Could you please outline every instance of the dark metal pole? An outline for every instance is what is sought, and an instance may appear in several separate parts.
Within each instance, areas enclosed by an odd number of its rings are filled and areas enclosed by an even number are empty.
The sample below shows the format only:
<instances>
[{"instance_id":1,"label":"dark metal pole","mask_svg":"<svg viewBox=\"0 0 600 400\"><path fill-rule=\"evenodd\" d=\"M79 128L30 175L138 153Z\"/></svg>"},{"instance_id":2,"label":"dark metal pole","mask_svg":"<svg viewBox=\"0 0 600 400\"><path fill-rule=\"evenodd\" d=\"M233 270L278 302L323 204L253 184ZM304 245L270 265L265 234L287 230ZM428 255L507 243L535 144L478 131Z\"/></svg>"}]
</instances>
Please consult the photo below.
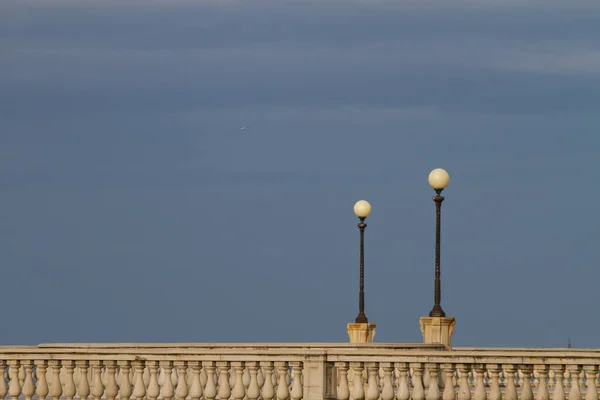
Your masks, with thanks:
<instances>
[{"instance_id":1,"label":"dark metal pole","mask_svg":"<svg viewBox=\"0 0 600 400\"><path fill-rule=\"evenodd\" d=\"M436 208L436 228L435 251L435 275L434 298L434 306L429 315L431 317L445 317L445 313L441 306L441 281L440 258L440 248L441 214L441 205L444 199L441 195L442 189L435 189L437 195L433 198Z\"/></svg>"},{"instance_id":2,"label":"dark metal pole","mask_svg":"<svg viewBox=\"0 0 600 400\"><path fill-rule=\"evenodd\" d=\"M355 321L357 323L368 323L368 320L364 312L364 232L367 225L364 221L366 217L359 217L360 221L357 225L360 231L360 280L359 303L359 313Z\"/></svg>"}]
</instances>

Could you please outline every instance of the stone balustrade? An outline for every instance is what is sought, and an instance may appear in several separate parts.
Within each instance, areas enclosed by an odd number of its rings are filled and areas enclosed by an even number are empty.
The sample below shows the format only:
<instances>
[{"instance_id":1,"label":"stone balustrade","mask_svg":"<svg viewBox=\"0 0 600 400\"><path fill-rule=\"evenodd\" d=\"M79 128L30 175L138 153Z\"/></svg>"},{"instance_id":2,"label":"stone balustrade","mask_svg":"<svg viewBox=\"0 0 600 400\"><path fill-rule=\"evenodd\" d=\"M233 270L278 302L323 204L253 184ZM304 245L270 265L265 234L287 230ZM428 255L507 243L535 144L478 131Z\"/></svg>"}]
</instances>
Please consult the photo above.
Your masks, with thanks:
<instances>
[{"instance_id":1,"label":"stone balustrade","mask_svg":"<svg viewBox=\"0 0 600 400\"><path fill-rule=\"evenodd\" d=\"M312 399L370 400L598 400L598 371L600 363L600 350L550 349L478 349L456 348L449 350L443 345L370 344L366 345L301 343L297 344L77 344L0 347L0 368L5 378L0 380L0 398L21 399L110 399L211 400L216 399L239 400L291 400Z\"/></svg>"}]
</instances>

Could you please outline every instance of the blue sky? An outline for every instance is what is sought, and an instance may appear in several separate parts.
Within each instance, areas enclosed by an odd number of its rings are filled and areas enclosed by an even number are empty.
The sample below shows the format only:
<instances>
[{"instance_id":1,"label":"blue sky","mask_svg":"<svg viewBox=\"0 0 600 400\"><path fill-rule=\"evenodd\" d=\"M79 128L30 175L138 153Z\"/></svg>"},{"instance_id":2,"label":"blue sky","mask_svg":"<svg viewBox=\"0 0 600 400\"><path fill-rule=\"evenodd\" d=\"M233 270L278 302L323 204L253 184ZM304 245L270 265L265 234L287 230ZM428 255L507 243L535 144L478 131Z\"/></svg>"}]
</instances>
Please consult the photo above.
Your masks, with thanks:
<instances>
[{"instance_id":1,"label":"blue sky","mask_svg":"<svg viewBox=\"0 0 600 400\"><path fill-rule=\"evenodd\" d=\"M443 208L442 267L442 304L447 314L457 318L454 346L565 346L570 336L574 347L598 347L599 266L596 252L600 238L596 203L600 195L598 164L600 150L600 3L589 1L475 0L284 1L21 1L5 0L0 5L0 245L4 328L0 333L1 344L33 344L42 342L347 341L346 324L356 317L358 305L358 231L351 207L359 199L368 199L373 207L366 233L366 314L377 326L376 342L421 342L418 319L429 312L433 304L434 207L426 177L431 169L442 166L452 175Z\"/></svg>"}]
</instances>

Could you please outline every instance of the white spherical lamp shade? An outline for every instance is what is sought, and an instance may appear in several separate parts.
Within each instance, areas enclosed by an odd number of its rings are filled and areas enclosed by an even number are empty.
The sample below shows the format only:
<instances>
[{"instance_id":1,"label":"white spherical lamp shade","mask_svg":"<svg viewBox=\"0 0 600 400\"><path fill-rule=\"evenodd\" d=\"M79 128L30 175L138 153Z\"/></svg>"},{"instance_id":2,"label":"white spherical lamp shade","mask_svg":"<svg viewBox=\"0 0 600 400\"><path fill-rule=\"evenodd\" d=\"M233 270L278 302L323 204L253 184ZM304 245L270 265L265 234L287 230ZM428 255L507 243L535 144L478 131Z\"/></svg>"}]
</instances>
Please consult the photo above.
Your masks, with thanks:
<instances>
[{"instance_id":1,"label":"white spherical lamp shade","mask_svg":"<svg viewBox=\"0 0 600 400\"><path fill-rule=\"evenodd\" d=\"M371 212L371 206L369 202L365 200L360 200L355 203L354 208L354 212L357 217L362 218L366 218Z\"/></svg>"},{"instance_id":2,"label":"white spherical lamp shade","mask_svg":"<svg viewBox=\"0 0 600 400\"><path fill-rule=\"evenodd\" d=\"M434 189L438 190L443 189L447 187L449 183L449 175L447 171L441 168L436 168L430 172L428 179L429 185Z\"/></svg>"}]
</instances>

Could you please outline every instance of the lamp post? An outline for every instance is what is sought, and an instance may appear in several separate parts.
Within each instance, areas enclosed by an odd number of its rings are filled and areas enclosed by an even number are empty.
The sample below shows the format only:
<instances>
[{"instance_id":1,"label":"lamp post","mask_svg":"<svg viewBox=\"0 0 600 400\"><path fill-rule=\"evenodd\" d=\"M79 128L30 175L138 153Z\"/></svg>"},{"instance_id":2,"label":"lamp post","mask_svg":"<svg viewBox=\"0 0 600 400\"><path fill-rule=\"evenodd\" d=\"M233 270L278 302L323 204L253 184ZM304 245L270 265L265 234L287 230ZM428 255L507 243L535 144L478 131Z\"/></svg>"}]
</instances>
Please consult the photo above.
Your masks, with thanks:
<instances>
[{"instance_id":1,"label":"lamp post","mask_svg":"<svg viewBox=\"0 0 600 400\"><path fill-rule=\"evenodd\" d=\"M364 232L367 225L364 221L371 212L371 207L370 203L364 200L360 200L354 204L354 212L360 221L357 226L358 226L360 233L360 278L359 301L359 313L355 321L357 323L368 323L368 320L364 312Z\"/></svg>"},{"instance_id":2,"label":"lamp post","mask_svg":"<svg viewBox=\"0 0 600 400\"><path fill-rule=\"evenodd\" d=\"M445 317L446 315L441 306L441 288L440 253L440 235L441 225L440 221L441 217L441 205L444 199L441 193L447 186L449 182L449 174L444 169L438 168L431 171L428 178L428 181L431 187L435 190L436 194L433 198L436 208L436 228L435 251L435 275L434 298L434 304L433 308L429 314L430 317Z\"/></svg>"}]
</instances>

